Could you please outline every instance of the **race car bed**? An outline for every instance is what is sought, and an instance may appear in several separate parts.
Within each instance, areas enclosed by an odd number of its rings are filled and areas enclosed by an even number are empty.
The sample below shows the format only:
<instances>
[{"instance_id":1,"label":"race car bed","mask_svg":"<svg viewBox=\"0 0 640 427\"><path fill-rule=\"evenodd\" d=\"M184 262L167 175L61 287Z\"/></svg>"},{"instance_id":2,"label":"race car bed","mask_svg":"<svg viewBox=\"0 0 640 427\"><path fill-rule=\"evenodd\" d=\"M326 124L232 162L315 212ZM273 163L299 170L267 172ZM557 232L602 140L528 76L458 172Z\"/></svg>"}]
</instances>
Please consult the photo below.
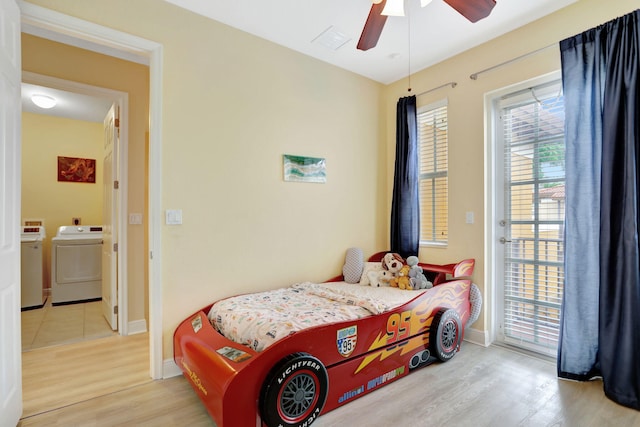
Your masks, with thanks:
<instances>
[{"instance_id":1,"label":"race car bed","mask_svg":"<svg viewBox=\"0 0 640 427\"><path fill-rule=\"evenodd\" d=\"M174 335L174 358L219 427L272 426L307 427L321 414L334 409L437 360L448 361L459 349L466 325L477 318L481 299L477 288L469 279L474 269L474 260L465 260L458 263L443 266L420 264L435 286L427 290L404 290L388 287L375 287L342 282L337 278L324 284L304 283L282 289L224 299L204 308L181 323ZM377 263L385 253L378 253L368 259Z\"/></svg>"}]
</instances>

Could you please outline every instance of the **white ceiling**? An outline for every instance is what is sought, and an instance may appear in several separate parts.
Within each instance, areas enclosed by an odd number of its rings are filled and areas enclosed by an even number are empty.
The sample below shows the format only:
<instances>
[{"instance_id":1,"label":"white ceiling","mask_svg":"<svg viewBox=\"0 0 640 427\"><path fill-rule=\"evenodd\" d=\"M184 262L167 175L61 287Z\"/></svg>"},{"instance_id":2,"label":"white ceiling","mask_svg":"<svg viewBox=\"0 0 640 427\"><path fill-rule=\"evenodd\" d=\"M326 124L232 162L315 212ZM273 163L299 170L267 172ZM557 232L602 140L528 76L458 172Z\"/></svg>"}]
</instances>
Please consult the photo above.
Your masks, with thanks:
<instances>
[{"instance_id":1,"label":"white ceiling","mask_svg":"<svg viewBox=\"0 0 640 427\"><path fill-rule=\"evenodd\" d=\"M278 44L385 84L391 83L423 69L558 10L580 0L498 0L490 16L476 23L472 24L441 0L436 0L422 9L419 0L405 0L405 9L409 17L389 17L376 47L366 51L357 50L356 46L371 6L371 0L164 0L178 6ZM23 111L97 122L102 122L111 104L110 100L24 83L22 87ZM319 36L329 30L343 34L348 39L338 49L330 49L319 42ZM58 105L50 110L39 109L29 99L35 93L48 95L58 99ZM39 36L48 37L33 30L27 25L22 30Z\"/></svg>"},{"instance_id":2,"label":"white ceiling","mask_svg":"<svg viewBox=\"0 0 640 427\"><path fill-rule=\"evenodd\" d=\"M79 120L102 123L108 111L112 104L111 100L51 88L27 83L22 83L22 111L27 112L62 117ZM56 106L50 109L43 109L35 105L31 100L31 96L36 94L46 95L55 99L57 102Z\"/></svg>"},{"instance_id":3,"label":"white ceiling","mask_svg":"<svg viewBox=\"0 0 640 427\"><path fill-rule=\"evenodd\" d=\"M164 0L171 3L236 28L385 84L391 83L409 75L409 63L412 74L480 44L554 12L579 0L498 0L490 16L473 24L441 0L436 0L422 9L419 0L405 0L405 8L409 17L389 17L376 47L367 51L358 51L356 46L371 6L371 0ZM330 49L314 40L329 28L343 34L350 40L336 50ZM411 55L409 59L409 41Z\"/></svg>"}]
</instances>

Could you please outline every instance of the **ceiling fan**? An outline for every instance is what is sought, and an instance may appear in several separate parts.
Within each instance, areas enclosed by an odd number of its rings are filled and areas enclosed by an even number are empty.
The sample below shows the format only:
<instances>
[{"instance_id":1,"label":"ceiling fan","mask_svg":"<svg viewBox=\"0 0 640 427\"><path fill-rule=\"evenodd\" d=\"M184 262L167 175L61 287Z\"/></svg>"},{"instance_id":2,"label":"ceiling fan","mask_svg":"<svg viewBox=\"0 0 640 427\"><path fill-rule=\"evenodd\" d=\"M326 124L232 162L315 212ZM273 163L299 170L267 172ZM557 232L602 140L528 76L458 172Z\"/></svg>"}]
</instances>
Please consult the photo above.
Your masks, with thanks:
<instances>
[{"instance_id":1,"label":"ceiling fan","mask_svg":"<svg viewBox=\"0 0 640 427\"><path fill-rule=\"evenodd\" d=\"M365 51L376 46L388 16L404 16L404 0L373 0L373 4L371 8L360 38L356 49ZM496 4L496 0L443 0L449 5L470 21L474 23L488 16ZM421 0L421 6L424 7L433 0Z\"/></svg>"}]
</instances>

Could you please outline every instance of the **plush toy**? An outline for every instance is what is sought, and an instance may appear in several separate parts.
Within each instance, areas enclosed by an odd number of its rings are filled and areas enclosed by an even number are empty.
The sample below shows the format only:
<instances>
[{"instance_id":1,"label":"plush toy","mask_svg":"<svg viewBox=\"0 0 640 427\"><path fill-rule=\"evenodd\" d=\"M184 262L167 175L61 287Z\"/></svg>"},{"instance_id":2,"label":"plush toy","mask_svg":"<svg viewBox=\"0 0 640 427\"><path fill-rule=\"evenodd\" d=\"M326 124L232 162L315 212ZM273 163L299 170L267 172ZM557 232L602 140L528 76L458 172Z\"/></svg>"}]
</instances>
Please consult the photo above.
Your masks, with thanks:
<instances>
[{"instance_id":1,"label":"plush toy","mask_svg":"<svg viewBox=\"0 0 640 427\"><path fill-rule=\"evenodd\" d=\"M374 285L372 280L372 286L391 286L391 281L395 278L394 274L387 270L383 270L381 271L374 272L378 275L377 276L375 280L376 281L376 285Z\"/></svg>"},{"instance_id":2,"label":"plush toy","mask_svg":"<svg viewBox=\"0 0 640 427\"><path fill-rule=\"evenodd\" d=\"M411 289L417 290L418 289L428 289L433 287L432 283L428 280L424 274L422 267L419 266L419 261L418 257L414 256L409 256L407 259L407 263L410 267L409 274Z\"/></svg>"},{"instance_id":3,"label":"plush toy","mask_svg":"<svg viewBox=\"0 0 640 427\"><path fill-rule=\"evenodd\" d=\"M397 287L403 290L409 290L413 289L410 282L409 271L410 273L410 266L405 264L402 267L395 278L391 280L390 285L393 287Z\"/></svg>"},{"instance_id":4,"label":"plush toy","mask_svg":"<svg viewBox=\"0 0 640 427\"><path fill-rule=\"evenodd\" d=\"M388 253L383 256L382 263L383 269L388 271L395 275L398 273L404 264L404 260L399 254L395 253Z\"/></svg>"},{"instance_id":5,"label":"plush toy","mask_svg":"<svg viewBox=\"0 0 640 427\"><path fill-rule=\"evenodd\" d=\"M386 286L390 286L392 281L396 276L403 264L403 260L398 254L392 253L387 253L381 261L382 269L381 271L370 271L368 274L370 285L375 287Z\"/></svg>"}]
</instances>

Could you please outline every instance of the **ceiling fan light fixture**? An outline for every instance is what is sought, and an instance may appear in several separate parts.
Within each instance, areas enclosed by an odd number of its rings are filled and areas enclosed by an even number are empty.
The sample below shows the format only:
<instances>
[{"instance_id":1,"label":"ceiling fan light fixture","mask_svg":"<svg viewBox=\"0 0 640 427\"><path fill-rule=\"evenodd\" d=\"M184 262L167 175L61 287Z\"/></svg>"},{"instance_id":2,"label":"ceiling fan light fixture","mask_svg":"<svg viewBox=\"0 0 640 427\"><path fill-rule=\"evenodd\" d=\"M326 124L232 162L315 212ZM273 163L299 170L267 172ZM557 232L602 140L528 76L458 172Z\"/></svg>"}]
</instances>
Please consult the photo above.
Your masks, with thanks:
<instances>
[{"instance_id":1,"label":"ceiling fan light fixture","mask_svg":"<svg viewBox=\"0 0 640 427\"><path fill-rule=\"evenodd\" d=\"M381 13L382 15L391 16L405 16L404 9L404 0L387 0L386 4L384 8Z\"/></svg>"},{"instance_id":2,"label":"ceiling fan light fixture","mask_svg":"<svg viewBox=\"0 0 640 427\"><path fill-rule=\"evenodd\" d=\"M56 99L46 95L36 94L31 96L31 99L34 104L39 107L45 109L49 109L54 107L57 103Z\"/></svg>"}]
</instances>

